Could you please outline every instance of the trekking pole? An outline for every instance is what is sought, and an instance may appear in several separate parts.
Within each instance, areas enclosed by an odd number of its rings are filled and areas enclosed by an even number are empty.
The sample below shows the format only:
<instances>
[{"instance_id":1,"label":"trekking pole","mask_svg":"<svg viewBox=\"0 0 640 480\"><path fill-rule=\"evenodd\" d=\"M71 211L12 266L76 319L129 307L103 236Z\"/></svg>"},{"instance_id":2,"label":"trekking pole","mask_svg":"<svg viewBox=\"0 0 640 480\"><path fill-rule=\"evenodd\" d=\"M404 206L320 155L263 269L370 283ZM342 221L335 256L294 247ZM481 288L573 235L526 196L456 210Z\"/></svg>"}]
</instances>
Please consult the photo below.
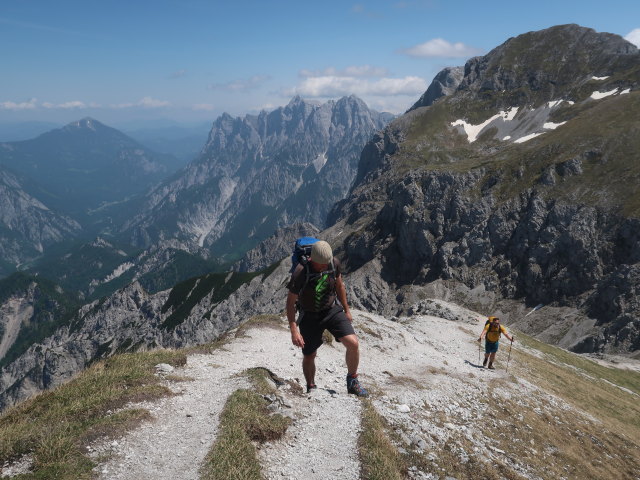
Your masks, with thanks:
<instances>
[{"instance_id":1,"label":"trekking pole","mask_svg":"<svg viewBox=\"0 0 640 480\"><path fill-rule=\"evenodd\" d=\"M509 361L510 361L511 349L513 342L513 336L510 345L508 357L507 367L506 365L505 373L509 372L508 371Z\"/></svg>"}]
</instances>

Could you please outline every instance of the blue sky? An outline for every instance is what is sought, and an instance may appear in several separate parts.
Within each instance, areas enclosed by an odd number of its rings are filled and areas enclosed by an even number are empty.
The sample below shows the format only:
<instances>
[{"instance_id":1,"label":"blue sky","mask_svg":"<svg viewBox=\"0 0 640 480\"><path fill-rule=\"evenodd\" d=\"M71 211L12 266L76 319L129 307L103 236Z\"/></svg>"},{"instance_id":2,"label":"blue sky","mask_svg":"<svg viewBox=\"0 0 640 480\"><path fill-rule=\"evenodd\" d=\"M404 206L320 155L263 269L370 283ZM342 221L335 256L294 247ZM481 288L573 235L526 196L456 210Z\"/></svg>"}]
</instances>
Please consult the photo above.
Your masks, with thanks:
<instances>
[{"instance_id":1,"label":"blue sky","mask_svg":"<svg viewBox=\"0 0 640 480\"><path fill-rule=\"evenodd\" d=\"M0 122L32 120L69 122L89 115L111 125L139 119L171 119L179 121L213 120L224 111L237 116L285 105L295 95L320 102L354 93L378 111L403 112L420 97L438 71L447 66L463 65L468 58L486 53L512 36L561 24L572 23L620 35L640 45L640 1L610 0L605 3L587 0L489 1L394 0L386 1L308 1L262 0L208 1L202 0L104 1L1 0L0 5L0 47L2 67L0 78Z\"/></svg>"}]
</instances>

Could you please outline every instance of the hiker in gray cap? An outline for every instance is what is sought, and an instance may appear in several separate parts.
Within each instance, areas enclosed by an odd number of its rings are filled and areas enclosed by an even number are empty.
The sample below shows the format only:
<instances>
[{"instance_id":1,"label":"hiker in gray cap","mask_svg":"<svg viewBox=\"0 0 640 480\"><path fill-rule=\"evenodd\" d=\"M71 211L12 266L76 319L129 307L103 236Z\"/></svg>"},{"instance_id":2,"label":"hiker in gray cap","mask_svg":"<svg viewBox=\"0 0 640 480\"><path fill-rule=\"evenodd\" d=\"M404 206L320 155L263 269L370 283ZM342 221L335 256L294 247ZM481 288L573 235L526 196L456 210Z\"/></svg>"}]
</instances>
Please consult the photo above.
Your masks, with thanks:
<instances>
[{"instance_id":1,"label":"hiker in gray cap","mask_svg":"<svg viewBox=\"0 0 640 480\"><path fill-rule=\"evenodd\" d=\"M287 299L286 309L293 345L302 348L303 358L302 365L308 392L316 388L315 379L315 362L316 352L323 342L322 337L324 330L328 330L336 339L346 347L346 362L348 373L346 381L348 393L367 397L367 392L360 384L357 377L357 371L359 363L359 342L352 325L352 316L347 302L345 286L342 279L340 262L333 256L331 247L326 241L318 241L312 245L309 261L297 265L287 286L289 291ZM296 306L301 310L296 323Z\"/></svg>"}]
</instances>

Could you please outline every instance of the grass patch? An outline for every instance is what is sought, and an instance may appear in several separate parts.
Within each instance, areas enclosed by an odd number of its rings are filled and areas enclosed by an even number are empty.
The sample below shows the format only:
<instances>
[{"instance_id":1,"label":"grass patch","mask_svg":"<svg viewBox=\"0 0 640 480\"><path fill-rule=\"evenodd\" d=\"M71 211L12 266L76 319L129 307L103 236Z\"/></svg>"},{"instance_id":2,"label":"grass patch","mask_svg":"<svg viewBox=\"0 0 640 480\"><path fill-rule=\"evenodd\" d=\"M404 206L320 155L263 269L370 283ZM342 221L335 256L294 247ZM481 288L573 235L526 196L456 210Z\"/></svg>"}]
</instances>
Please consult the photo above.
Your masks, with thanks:
<instances>
[{"instance_id":1,"label":"grass patch","mask_svg":"<svg viewBox=\"0 0 640 480\"><path fill-rule=\"evenodd\" d=\"M370 480L399 480L404 478L407 470L401 455L387 434L389 427L384 418L379 415L369 400L365 399L362 403L362 430L359 440L359 452L363 478Z\"/></svg>"},{"instance_id":2,"label":"grass patch","mask_svg":"<svg viewBox=\"0 0 640 480\"><path fill-rule=\"evenodd\" d=\"M189 316L193 308L206 296L211 294L211 303L216 304L226 299L243 285L252 281L256 276L261 275L264 279L276 269L277 263L258 272L242 273L235 272L221 273L212 273L199 277L189 279L174 286L161 310L163 314L172 311L162 324L162 329L172 330L185 321Z\"/></svg>"},{"instance_id":3,"label":"grass patch","mask_svg":"<svg viewBox=\"0 0 640 480\"><path fill-rule=\"evenodd\" d=\"M543 478L570 478L591 479L614 478L632 478L640 467L639 445L616 432L610 431L598 421L594 421L555 401L543 394L533 395L512 400L492 394L491 409L483 422L483 433L487 438L487 444L504 452L492 455L508 459L512 465L517 464L525 470Z\"/></svg>"},{"instance_id":4,"label":"grass patch","mask_svg":"<svg viewBox=\"0 0 640 480\"><path fill-rule=\"evenodd\" d=\"M519 374L532 379L533 383L599 419L607 428L624 434L631 438L640 439L640 373L632 371L609 368L576 354L539 342L519 332L518 339L526 346L530 346L543 353L545 357L541 358L520 350L513 350L512 361Z\"/></svg>"},{"instance_id":5,"label":"grass patch","mask_svg":"<svg viewBox=\"0 0 640 480\"><path fill-rule=\"evenodd\" d=\"M239 389L229 397L221 414L219 431L216 441L208 454L200 471L200 477L204 480L262 480L263 477L254 442L261 443L283 437L292 420L277 414L269 414L268 403L261 394L245 389ZM274 388L267 378L269 374L267 370L259 368L247 371L248 377L259 392L273 392Z\"/></svg>"},{"instance_id":6,"label":"grass patch","mask_svg":"<svg viewBox=\"0 0 640 480\"><path fill-rule=\"evenodd\" d=\"M53 390L40 394L5 412L0 418L0 464L31 454L34 460L32 473L19 477L23 479L93 479L92 469L96 464L84 454L87 445L96 438L114 438L149 417L145 410L126 410L112 413L128 403L157 398L171 394L170 390L161 384L163 380L153 374L157 363L167 363L177 366L186 364L186 357L183 353L165 350L119 355L93 365L75 379Z\"/></svg>"}]
</instances>

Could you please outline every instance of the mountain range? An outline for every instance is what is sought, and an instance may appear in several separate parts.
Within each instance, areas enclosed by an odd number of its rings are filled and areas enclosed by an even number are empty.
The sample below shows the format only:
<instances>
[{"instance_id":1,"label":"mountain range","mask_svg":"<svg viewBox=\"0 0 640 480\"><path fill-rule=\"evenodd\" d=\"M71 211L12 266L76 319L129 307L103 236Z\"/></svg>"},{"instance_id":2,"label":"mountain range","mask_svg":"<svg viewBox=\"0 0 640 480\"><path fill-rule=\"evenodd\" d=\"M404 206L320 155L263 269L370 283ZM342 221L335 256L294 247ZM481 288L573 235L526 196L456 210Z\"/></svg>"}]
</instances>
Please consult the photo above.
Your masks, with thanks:
<instances>
[{"instance_id":1,"label":"mountain range","mask_svg":"<svg viewBox=\"0 0 640 480\"><path fill-rule=\"evenodd\" d=\"M320 105L309 103L296 96L287 106L236 119L227 114L216 119L200 156L179 173L147 194L143 206L122 228L132 244L145 246L167 238L176 238L187 246L209 248L216 257L237 258L271 234L276 228L298 221L305 221L325 227L325 218L334 202L344 197L354 179L361 150L373 133L383 127L392 117L370 110L358 97L352 96Z\"/></svg>"},{"instance_id":2,"label":"mountain range","mask_svg":"<svg viewBox=\"0 0 640 480\"><path fill-rule=\"evenodd\" d=\"M157 245L170 239L181 249L204 249L233 258L257 244L237 270L265 268L256 272L212 272L189 279L163 291L149 292L138 281L81 307L73 318L54 334L27 348L0 372L0 403L8 406L39 389L56 385L95 360L118 352L195 345L215 339L251 315L278 313L283 309L289 264L283 252L306 227L279 231L269 240L268 233L297 221L309 221L325 228L318 235L331 243L344 264L349 301L354 307L396 319L408 315L444 315L435 299L502 316L507 323L538 338L578 352L640 356L640 307L635 294L640 286L640 241L639 202L640 51L621 37L574 25L563 25L511 38L484 56L471 59L463 67L444 69L411 109L381 130L358 100L352 97L317 106L295 98L285 108L240 119L225 115L216 120L201 157L145 196L143 204L121 232L138 246ZM368 135L358 127L348 134L335 125L339 117L347 124L370 128ZM533 306L546 305L534 316L524 316ZM353 139L365 140L358 150L349 145ZM352 171L350 180L335 172ZM266 268L264 257L274 263Z\"/></svg>"},{"instance_id":3,"label":"mountain range","mask_svg":"<svg viewBox=\"0 0 640 480\"><path fill-rule=\"evenodd\" d=\"M3 240L0 244L3 261L0 267L0 275L8 274L17 268L46 256L53 247L87 239L99 232L107 231L117 220L123 202L142 193L178 168L179 162L171 156L153 153L126 135L93 119L86 118L27 140L0 143L0 203L0 234Z\"/></svg>"}]
</instances>

